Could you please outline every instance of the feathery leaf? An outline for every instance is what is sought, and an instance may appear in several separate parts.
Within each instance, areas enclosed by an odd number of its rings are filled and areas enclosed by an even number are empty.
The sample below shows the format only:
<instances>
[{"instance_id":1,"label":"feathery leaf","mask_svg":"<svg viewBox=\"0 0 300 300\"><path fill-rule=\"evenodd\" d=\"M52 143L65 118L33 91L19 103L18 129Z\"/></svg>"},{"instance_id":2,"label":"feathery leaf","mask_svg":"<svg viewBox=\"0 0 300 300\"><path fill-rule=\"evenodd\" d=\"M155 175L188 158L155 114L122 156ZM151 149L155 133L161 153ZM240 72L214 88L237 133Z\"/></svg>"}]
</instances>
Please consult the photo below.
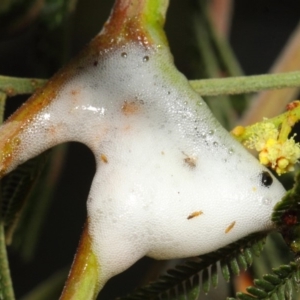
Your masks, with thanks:
<instances>
[{"instance_id":1,"label":"feathery leaf","mask_svg":"<svg viewBox=\"0 0 300 300\"><path fill-rule=\"evenodd\" d=\"M230 270L235 274L239 274L240 268L244 269L252 264L252 248L254 244L259 244L254 248L255 255L258 255L262 249L266 235L265 233L258 233L249 236L218 250L218 251L201 256L192 261L188 261L184 264L178 266L174 269L167 271L167 274L159 277L157 281L150 284L144 287L139 288L131 295L120 298L124 300L145 299L158 299L163 293L165 299L178 299L182 296L181 292L187 295L188 299L197 299L201 288L204 293L208 293L211 287L216 287L218 281L217 264L219 264L224 277L228 281L230 278ZM199 274L201 274L201 285L199 281ZM167 293L169 293L169 297L166 297ZM242 261L241 265L238 261Z\"/></svg>"}]
</instances>

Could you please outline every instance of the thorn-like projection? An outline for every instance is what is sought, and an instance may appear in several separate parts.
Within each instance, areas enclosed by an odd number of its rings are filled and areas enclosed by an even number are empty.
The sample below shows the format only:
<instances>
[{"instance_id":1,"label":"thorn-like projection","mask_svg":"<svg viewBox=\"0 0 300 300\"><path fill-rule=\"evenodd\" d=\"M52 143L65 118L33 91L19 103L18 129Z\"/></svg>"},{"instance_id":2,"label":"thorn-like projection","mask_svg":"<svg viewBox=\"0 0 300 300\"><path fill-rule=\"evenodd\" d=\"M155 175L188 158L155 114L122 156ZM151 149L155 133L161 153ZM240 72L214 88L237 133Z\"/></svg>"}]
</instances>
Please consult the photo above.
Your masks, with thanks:
<instances>
[{"instance_id":1,"label":"thorn-like projection","mask_svg":"<svg viewBox=\"0 0 300 300\"><path fill-rule=\"evenodd\" d=\"M98 165L87 202L88 220L62 299L93 299L109 278L125 270L145 255L158 259L181 258L203 254L217 249L251 233L273 228L270 218L274 204L280 200L285 191L279 182L270 174L273 179L271 186L264 185L261 174L268 171L220 126L198 94L191 88L186 78L176 70L162 28L168 1L156 0L118 0L109 20L100 34L96 36L82 53L56 75L0 128L1 174L5 174L26 160L57 144L68 141L78 141L87 145L94 153ZM96 276L89 289L84 288L86 284L86 276Z\"/></svg>"}]
</instances>

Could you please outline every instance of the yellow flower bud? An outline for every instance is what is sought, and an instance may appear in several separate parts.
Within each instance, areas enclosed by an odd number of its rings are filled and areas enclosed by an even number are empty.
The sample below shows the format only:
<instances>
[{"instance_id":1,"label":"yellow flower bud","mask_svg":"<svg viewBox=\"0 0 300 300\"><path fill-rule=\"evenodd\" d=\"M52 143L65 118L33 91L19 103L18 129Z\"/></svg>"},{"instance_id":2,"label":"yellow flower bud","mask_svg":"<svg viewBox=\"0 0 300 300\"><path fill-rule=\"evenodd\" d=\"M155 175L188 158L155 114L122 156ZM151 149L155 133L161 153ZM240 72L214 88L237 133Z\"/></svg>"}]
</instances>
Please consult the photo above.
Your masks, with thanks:
<instances>
[{"instance_id":1,"label":"yellow flower bud","mask_svg":"<svg viewBox=\"0 0 300 300\"><path fill-rule=\"evenodd\" d=\"M277 163L278 167L281 169L286 169L289 164L289 163L288 159L284 158L280 158Z\"/></svg>"},{"instance_id":2,"label":"yellow flower bud","mask_svg":"<svg viewBox=\"0 0 300 300\"><path fill-rule=\"evenodd\" d=\"M233 135L237 136L237 137L242 135L245 131L245 127L241 126L236 126L231 132Z\"/></svg>"},{"instance_id":3,"label":"yellow flower bud","mask_svg":"<svg viewBox=\"0 0 300 300\"><path fill-rule=\"evenodd\" d=\"M268 158L268 153L265 151L263 151L259 153L259 160L261 164L267 166L270 162Z\"/></svg>"}]
</instances>

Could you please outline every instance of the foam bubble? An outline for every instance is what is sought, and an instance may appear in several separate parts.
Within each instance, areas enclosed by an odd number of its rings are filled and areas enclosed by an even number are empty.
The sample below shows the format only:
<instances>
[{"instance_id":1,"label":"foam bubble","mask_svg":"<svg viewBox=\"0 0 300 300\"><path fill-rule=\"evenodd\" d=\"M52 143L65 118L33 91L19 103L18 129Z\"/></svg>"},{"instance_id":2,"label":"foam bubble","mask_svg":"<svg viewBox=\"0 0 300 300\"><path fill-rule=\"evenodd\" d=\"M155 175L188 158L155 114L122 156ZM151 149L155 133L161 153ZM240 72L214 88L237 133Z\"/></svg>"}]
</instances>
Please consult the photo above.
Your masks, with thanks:
<instances>
[{"instance_id":1,"label":"foam bubble","mask_svg":"<svg viewBox=\"0 0 300 300\"><path fill-rule=\"evenodd\" d=\"M159 51L144 48L136 44L129 44L118 50L99 53L99 57L80 61L84 66L62 86L53 102L36 116L20 135L19 158L25 160L58 143L68 141L80 141L89 146L95 154L97 170L92 186L88 202L89 232L93 241L93 247L101 266L101 273L106 279L126 269L144 254L160 259L194 256L212 251L251 233L271 228L272 205L261 205L261 199L266 199L275 204L285 192L283 188L273 177L273 185L267 189L260 185L260 174L264 168L218 124L203 101L191 88L187 80L174 69L171 56L161 46ZM193 167L186 164L187 154L197 159ZM190 220L186 217L199 210L204 213ZM236 225L225 235L225 229L234 221ZM92 64L96 59L97 67ZM107 162L103 162L103 154Z\"/></svg>"}]
</instances>

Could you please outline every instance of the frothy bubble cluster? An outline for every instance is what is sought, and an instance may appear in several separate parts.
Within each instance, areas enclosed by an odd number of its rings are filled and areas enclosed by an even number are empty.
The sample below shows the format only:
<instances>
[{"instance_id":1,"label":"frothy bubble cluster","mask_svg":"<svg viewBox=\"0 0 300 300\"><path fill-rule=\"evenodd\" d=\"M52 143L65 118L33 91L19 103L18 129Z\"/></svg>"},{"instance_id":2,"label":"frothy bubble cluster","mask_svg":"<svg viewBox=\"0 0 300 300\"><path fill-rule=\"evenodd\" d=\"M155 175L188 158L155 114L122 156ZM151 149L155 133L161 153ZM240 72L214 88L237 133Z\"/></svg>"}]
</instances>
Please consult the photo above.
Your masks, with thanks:
<instances>
[{"instance_id":1,"label":"frothy bubble cluster","mask_svg":"<svg viewBox=\"0 0 300 300\"><path fill-rule=\"evenodd\" d=\"M264 168L218 124L203 101L191 88L187 80L174 67L170 55L161 46L159 50L146 49L136 44L129 44L121 49L100 53L98 57L84 61L85 68L78 68L77 73L64 84L53 102L36 116L28 128L20 136L20 159L25 160L58 143L66 141L80 141L89 146L95 154L97 169L88 200L89 232L92 238L94 251L98 258L104 278L108 278L124 270L144 255L162 259L199 255L217 249L250 233L272 227L270 217L273 205L282 197L284 190L275 178L271 187L266 188L260 184L260 175Z\"/></svg>"}]
</instances>

